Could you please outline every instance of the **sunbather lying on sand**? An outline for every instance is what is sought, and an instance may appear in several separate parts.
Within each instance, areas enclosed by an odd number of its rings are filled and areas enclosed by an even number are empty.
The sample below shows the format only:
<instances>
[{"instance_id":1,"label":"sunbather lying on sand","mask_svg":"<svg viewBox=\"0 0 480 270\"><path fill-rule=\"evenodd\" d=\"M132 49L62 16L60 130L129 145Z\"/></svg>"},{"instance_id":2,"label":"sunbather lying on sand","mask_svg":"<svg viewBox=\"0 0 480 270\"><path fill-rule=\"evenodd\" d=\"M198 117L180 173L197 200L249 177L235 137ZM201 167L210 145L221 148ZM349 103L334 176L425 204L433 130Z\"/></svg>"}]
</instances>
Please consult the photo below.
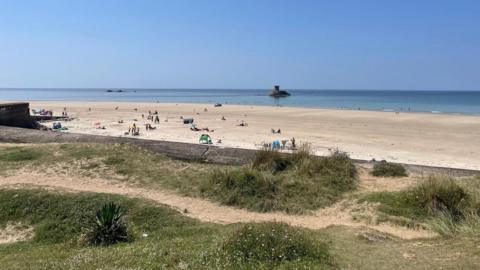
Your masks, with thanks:
<instances>
[{"instance_id":1,"label":"sunbather lying on sand","mask_svg":"<svg viewBox=\"0 0 480 270\"><path fill-rule=\"evenodd\" d=\"M247 126L249 125L245 122L243 121L237 126L243 126L241 127L245 126Z\"/></svg>"},{"instance_id":2,"label":"sunbather lying on sand","mask_svg":"<svg viewBox=\"0 0 480 270\"><path fill-rule=\"evenodd\" d=\"M199 131L202 129L196 128L198 127L194 124L191 124L193 125L189 128L193 131Z\"/></svg>"},{"instance_id":3,"label":"sunbather lying on sand","mask_svg":"<svg viewBox=\"0 0 480 270\"><path fill-rule=\"evenodd\" d=\"M148 124L144 124L146 125L146 129L147 131L150 130L154 130L157 128L153 126L150 125L152 124L146 123Z\"/></svg>"}]
</instances>

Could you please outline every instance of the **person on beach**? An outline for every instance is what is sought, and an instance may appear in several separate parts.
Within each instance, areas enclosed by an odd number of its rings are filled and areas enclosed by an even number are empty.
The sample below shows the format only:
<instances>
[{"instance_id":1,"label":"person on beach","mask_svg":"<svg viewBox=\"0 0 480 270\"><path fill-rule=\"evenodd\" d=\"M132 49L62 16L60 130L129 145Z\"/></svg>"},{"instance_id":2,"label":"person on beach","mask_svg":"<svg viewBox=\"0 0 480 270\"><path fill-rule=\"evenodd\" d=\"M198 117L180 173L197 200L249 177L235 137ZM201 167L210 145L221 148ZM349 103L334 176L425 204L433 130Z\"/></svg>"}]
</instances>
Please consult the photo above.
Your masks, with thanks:
<instances>
[{"instance_id":1,"label":"person on beach","mask_svg":"<svg viewBox=\"0 0 480 270\"><path fill-rule=\"evenodd\" d=\"M156 127L154 127L150 124L146 124L146 129L147 131L156 129Z\"/></svg>"},{"instance_id":2,"label":"person on beach","mask_svg":"<svg viewBox=\"0 0 480 270\"><path fill-rule=\"evenodd\" d=\"M248 124L242 120L242 122L237 126L242 126L243 127L248 126Z\"/></svg>"},{"instance_id":3,"label":"person on beach","mask_svg":"<svg viewBox=\"0 0 480 270\"><path fill-rule=\"evenodd\" d=\"M161 123L160 122L158 115L156 115L154 123L157 124Z\"/></svg>"}]
</instances>

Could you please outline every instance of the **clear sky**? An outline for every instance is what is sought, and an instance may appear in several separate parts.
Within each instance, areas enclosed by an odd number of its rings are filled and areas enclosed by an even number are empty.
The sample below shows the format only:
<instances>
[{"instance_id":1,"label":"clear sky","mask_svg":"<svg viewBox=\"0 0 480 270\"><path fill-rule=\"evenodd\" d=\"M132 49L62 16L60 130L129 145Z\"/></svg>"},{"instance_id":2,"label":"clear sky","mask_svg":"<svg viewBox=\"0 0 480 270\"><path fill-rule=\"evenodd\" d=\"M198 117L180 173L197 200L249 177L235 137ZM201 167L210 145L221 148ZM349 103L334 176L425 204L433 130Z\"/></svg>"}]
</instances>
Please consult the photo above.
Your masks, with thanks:
<instances>
[{"instance_id":1,"label":"clear sky","mask_svg":"<svg viewBox=\"0 0 480 270\"><path fill-rule=\"evenodd\" d=\"M277 83L285 88L318 89L393 89L480 90L480 0L349 0L215 0L149 0L68 0L8 1L0 0L0 87L168 88L268 88Z\"/></svg>"}]
</instances>

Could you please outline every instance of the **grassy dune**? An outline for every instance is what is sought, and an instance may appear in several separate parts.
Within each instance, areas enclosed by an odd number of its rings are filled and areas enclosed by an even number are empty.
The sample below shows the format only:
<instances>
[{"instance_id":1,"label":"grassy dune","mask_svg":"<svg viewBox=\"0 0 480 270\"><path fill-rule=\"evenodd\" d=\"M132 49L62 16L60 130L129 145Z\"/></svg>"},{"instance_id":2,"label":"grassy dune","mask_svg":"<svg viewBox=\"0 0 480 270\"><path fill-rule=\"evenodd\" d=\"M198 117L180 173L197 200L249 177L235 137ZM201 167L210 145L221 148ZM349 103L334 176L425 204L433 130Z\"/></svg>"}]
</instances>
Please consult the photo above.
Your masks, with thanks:
<instances>
[{"instance_id":1,"label":"grassy dune","mask_svg":"<svg viewBox=\"0 0 480 270\"><path fill-rule=\"evenodd\" d=\"M376 202L380 220L408 226L422 225L433 229L439 233L438 237L431 239L404 240L365 228L337 226L315 231L291 227L281 223L269 223L224 225L205 223L186 217L169 208L150 201L100 193L72 193L23 187L0 189L0 232L10 224L16 224L21 228L32 228L32 237L19 242L0 244L0 269L425 269L480 269L480 253L478 245L480 238L480 178L457 179L435 176L405 190L394 192L354 192L359 182L356 169L347 156L337 152L329 157L313 157L304 152L286 156L275 152L261 152L252 163L244 166L226 166L174 160L126 145L53 144L15 147L0 147L0 177L22 171L33 171L67 178L73 175L118 180L149 188L170 189L187 195L208 198L221 203L263 212L280 210L291 213L298 213L315 209L331 204L348 192L351 203ZM99 246L85 241L85 234L97 210L111 201L125 209L127 226L132 237L131 241L105 246Z\"/></svg>"},{"instance_id":2,"label":"grassy dune","mask_svg":"<svg viewBox=\"0 0 480 270\"><path fill-rule=\"evenodd\" d=\"M372 236L379 233L343 227L334 227L317 231L295 229L279 224L253 224L225 226L198 222L160 205L147 201L103 194L80 193L70 194L34 189L0 190L0 228L8 222L15 221L34 226L34 238L26 241L0 245L0 264L3 269L439 269L477 269L480 265L480 256L475 239L454 238L450 239L435 239L419 241L405 241L389 237L374 241L368 240L363 236L366 231ZM133 229L135 236L132 242L108 246L92 246L81 241L82 229L85 223L103 203L114 201L126 209L128 225ZM281 261L271 258L269 254L287 254L293 245L301 254L294 259ZM282 235L286 232L294 239L293 243L275 237L266 239L261 238L272 229L278 231ZM258 256L250 257L242 255L242 248L253 249ZM269 242L279 247L279 253L269 253ZM262 250L262 245L254 239L259 238L268 248Z\"/></svg>"},{"instance_id":3,"label":"grassy dune","mask_svg":"<svg viewBox=\"0 0 480 270\"><path fill-rule=\"evenodd\" d=\"M316 157L303 152L293 155L283 155L277 152L262 151L252 163L244 166L226 166L174 160L130 145L70 144L61 145L52 145L5 148L0 148L0 167L5 171L21 168L40 171L53 171L57 174L74 174L89 177L99 176L137 184L144 187L173 189L185 195L203 197L222 203L261 212L280 211L291 213L299 213L327 206L338 200L344 193L355 189L358 181L354 165L346 154L336 153L329 157Z\"/></svg>"},{"instance_id":4,"label":"grassy dune","mask_svg":"<svg viewBox=\"0 0 480 270\"><path fill-rule=\"evenodd\" d=\"M315 240L300 238L286 249L299 246L298 250L309 253L308 257L301 254L293 259L275 260L268 257L254 258L242 261L219 259L219 253L231 244L227 239L230 234L235 235L235 231L241 229L240 225L226 227L212 224L204 224L183 216L168 208L147 201L103 194L80 193L76 194L65 194L34 189L21 189L17 190L0 190L0 228L9 222L17 222L34 227L34 236L31 240L8 245L0 245L0 264L3 269L29 269L32 265L36 269L125 269L129 268L142 269L175 268L203 269L220 268L234 269L255 267L261 269L276 265L280 267L330 269L337 268L328 255L328 246L322 244L321 237ZM133 241L105 247L87 244L82 241L82 235L96 211L101 205L108 202L115 202L126 209L127 221L134 235ZM317 257L318 248L313 249L317 242L322 251ZM290 230L303 234L301 230L290 228ZM257 249L262 250L260 244Z\"/></svg>"}]
</instances>

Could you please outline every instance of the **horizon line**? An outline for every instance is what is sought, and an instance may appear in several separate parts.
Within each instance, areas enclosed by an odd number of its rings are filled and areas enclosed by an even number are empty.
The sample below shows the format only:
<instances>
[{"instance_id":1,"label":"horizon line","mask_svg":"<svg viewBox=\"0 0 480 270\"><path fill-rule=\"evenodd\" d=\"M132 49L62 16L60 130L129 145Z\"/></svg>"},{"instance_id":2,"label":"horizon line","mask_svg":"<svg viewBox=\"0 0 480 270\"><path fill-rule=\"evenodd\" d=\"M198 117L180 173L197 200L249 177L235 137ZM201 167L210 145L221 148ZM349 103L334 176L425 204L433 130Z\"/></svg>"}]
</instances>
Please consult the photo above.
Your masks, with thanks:
<instances>
[{"instance_id":1,"label":"horizon line","mask_svg":"<svg viewBox=\"0 0 480 270\"><path fill-rule=\"evenodd\" d=\"M0 87L0 90L269 90L272 88L202 88L155 88L123 87ZM350 88L282 88L288 90L313 91L420 91L436 91L469 92L480 92L480 89L463 89L459 90L447 89L384 89Z\"/></svg>"}]
</instances>

